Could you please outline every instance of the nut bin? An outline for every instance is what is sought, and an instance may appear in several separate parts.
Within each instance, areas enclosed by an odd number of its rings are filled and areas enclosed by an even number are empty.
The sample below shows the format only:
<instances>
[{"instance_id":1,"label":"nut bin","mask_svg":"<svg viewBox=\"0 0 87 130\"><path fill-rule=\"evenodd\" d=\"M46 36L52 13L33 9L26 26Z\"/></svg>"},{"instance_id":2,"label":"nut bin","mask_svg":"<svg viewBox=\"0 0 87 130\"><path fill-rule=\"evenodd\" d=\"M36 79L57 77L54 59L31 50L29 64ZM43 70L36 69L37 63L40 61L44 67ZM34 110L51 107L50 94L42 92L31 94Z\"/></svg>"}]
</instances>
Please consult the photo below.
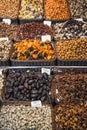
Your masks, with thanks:
<instances>
[{"instance_id":1,"label":"nut bin","mask_svg":"<svg viewBox=\"0 0 87 130\"><path fill-rule=\"evenodd\" d=\"M57 59L65 61L82 61L87 60L87 38L78 38L80 39L65 40L63 40L56 42L55 46Z\"/></svg>"},{"instance_id":2,"label":"nut bin","mask_svg":"<svg viewBox=\"0 0 87 130\"><path fill-rule=\"evenodd\" d=\"M45 0L44 6L45 10L45 16L47 20L54 20L52 21L57 20L55 21L61 20L65 20L70 19L70 14L69 7L67 1L68 0Z\"/></svg>"},{"instance_id":3,"label":"nut bin","mask_svg":"<svg viewBox=\"0 0 87 130\"><path fill-rule=\"evenodd\" d=\"M68 0L70 6L71 16L75 18L82 18L87 19L87 0Z\"/></svg>"},{"instance_id":4,"label":"nut bin","mask_svg":"<svg viewBox=\"0 0 87 130\"><path fill-rule=\"evenodd\" d=\"M19 19L31 19L29 20L33 19L34 20L43 19L43 0L36 0L38 1L32 0L33 1L29 0L21 0L21 3L19 13Z\"/></svg>"},{"instance_id":5,"label":"nut bin","mask_svg":"<svg viewBox=\"0 0 87 130\"><path fill-rule=\"evenodd\" d=\"M2 130L9 129L13 130L15 129L22 130L26 129L27 130L52 130L52 123L51 110L50 106L46 105L44 105L41 107L30 107L32 106L22 104L20 105L16 104L18 105L3 105L3 106L0 113L0 129Z\"/></svg>"},{"instance_id":6,"label":"nut bin","mask_svg":"<svg viewBox=\"0 0 87 130\"><path fill-rule=\"evenodd\" d=\"M61 22L53 24L53 28L55 33L54 38L56 40L61 40L64 39L62 40L68 39L72 39L84 37L87 37L87 22L75 20L73 19L63 22Z\"/></svg>"},{"instance_id":7,"label":"nut bin","mask_svg":"<svg viewBox=\"0 0 87 130\"><path fill-rule=\"evenodd\" d=\"M8 0L4 1L6 0L1 0L0 3L0 17L4 18L8 18L15 19L18 17L18 13L19 9L20 0L9 0L11 1Z\"/></svg>"},{"instance_id":8,"label":"nut bin","mask_svg":"<svg viewBox=\"0 0 87 130\"><path fill-rule=\"evenodd\" d=\"M14 33L17 28L17 27L18 26L13 24L9 25L3 22L0 22L0 38L3 37L7 37L11 40L15 39L14 38Z\"/></svg>"}]
</instances>

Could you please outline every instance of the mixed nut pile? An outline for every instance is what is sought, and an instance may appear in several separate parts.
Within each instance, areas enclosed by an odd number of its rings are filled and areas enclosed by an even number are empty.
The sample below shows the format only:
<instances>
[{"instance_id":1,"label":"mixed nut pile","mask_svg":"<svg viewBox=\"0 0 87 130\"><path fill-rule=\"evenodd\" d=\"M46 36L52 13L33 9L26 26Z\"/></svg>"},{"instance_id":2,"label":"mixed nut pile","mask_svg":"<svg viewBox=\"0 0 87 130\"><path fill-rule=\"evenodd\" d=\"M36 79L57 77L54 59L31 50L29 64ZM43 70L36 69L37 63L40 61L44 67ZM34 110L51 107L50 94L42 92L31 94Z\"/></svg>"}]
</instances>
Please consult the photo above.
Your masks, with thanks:
<instances>
[{"instance_id":1,"label":"mixed nut pile","mask_svg":"<svg viewBox=\"0 0 87 130\"><path fill-rule=\"evenodd\" d=\"M71 14L72 17L77 18L86 18L87 20L87 0L68 0L69 2Z\"/></svg>"},{"instance_id":2,"label":"mixed nut pile","mask_svg":"<svg viewBox=\"0 0 87 130\"><path fill-rule=\"evenodd\" d=\"M18 26L13 24L9 25L3 22L0 22L0 38L3 37L7 37L11 40L15 39L14 38L14 32L16 31L17 27Z\"/></svg>"},{"instance_id":3,"label":"mixed nut pile","mask_svg":"<svg viewBox=\"0 0 87 130\"><path fill-rule=\"evenodd\" d=\"M23 105L16 105L18 106L13 105L9 106L9 105L6 106L4 105L1 110L0 115L0 130L52 130L52 125L51 112L51 108L47 105L45 105L39 108L32 107Z\"/></svg>"},{"instance_id":4,"label":"mixed nut pile","mask_svg":"<svg viewBox=\"0 0 87 130\"><path fill-rule=\"evenodd\" d=\"M10 56L11 44L12 42L11 41L3 40L4 41L0 41L0 61L7 60L8 60Z\"/></svg>"},{"instance_id":5,"label":"mixed nut pile","mask_svg":"<svg viewBox=\"0 0 87 130\"><path fill-rule=\"evenodd\" d=\"M30 71L32 72L30 72L27 70L22 71L18 70L14 71L16 70L5 70L4 74L5 74L6 79L5 80L5 99L10 101L19 100L24 101L22 100L27 101L39 100L44 101L49 101L49 92L51 91L51 87L50 84L51 78L47 75L49 74L43 73L44 74L37 72L39 73L35 72Z\"/></svg>"},{"instance_id":6,"label":"mixed nut pile","mask_svg":"<svg viewBox=\"0 0 87 130\"><path fill-rule=\"evenodd\" d=\"M55 46L56 50L56 54L58 59L63 60L73 60L71 61L78 60L87 60L87 38L80 38L80 39L66 40L65 41L63 40L57 42Z\"/></svg>"},{"instance_id":7,"label":"mixed nut pile","mask_svg":"<svg viewBox=\"0 0 87 130\"><path fill-rule=\"evenodd\" d=\"M83 37L87 37L87 22L84 22L72 19L73 20L69 20L65 22L62 22L54 24L53 27L55 33L54 38L55 40L68 39L79 38Z\"/></svg>"},{"instance_id":8,"label":"mixed nut pile","mask_svg":"<svg viewBox=\"0 0 87 130\"><path fill-rule=\"evenodd\" d=\"M27 0L22 0L21 3L19 13L19 19L42 19L43 17L43 0L36 0L38 1L34 0L29 0L31 1Z\"/></svg>"},{"instance_id":9,"label":"mixed nut pile","mask_svg":"<svg viewBox=\"0 0 87 130\"><path fill-rule=\"evenodd\" d=\"M18 41L26 39L41 39L41 36L44 35L51 35L53 38L53 32L52 28L47 25L43 24L44 23L40 23L30 22L32 23L28 23L19 25L19 26L16 31L15 33L14 40Z\"/></svg>"},{"instance_id":10,"label":"mixed nut pile","mask_svg":"<svg viewBox=\"0 0 87 130\"><path fill-rule=\"evenodd\" d=\"M10 18L14 19L18 17L19 6L20 0L5 0L7 1L4 0L0 0L0 17L6 18Z\"/></svg>"}]
</instances>

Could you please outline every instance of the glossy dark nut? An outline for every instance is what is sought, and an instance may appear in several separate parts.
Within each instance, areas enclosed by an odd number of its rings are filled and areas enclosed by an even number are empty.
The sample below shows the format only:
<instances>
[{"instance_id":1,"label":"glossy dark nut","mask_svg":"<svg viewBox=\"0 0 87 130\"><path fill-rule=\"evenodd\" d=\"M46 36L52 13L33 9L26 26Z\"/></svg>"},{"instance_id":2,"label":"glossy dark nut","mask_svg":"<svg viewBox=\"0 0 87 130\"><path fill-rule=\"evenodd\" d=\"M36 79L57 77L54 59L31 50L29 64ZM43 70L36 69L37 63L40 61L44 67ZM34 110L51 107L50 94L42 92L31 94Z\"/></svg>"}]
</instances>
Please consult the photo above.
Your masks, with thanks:
<instances>
[{"instance_id":1,"label":"glossy dark nut","mask_svg":"<svg viewBox=\"0 0 87 130\"><path fill-rule=\"evenodd\" d=\"M36 98L38 95L39 94L31 94L31 98Z\"/></svg>"},{"instance_id":2,"label":"glossy dark nut","mask_svg":"<svg viewBox=\"0 0 87 130\"><path fill-rule=\"evenodd\" d=\"M18 86L19 91L20 90L23 90L25 88L23 87L25 86L22 85Z\"/></svg>"},{"instance_id":3,"label":"glossy dark nut","mask_svg":"<svg viewBox=\"0 0 87 130\"><path fill-rule=\"evenodd\" d=\"M32 89L31 94L37 94L39 92L37 90L33 90Z\"/></svg>"}]
</instances>

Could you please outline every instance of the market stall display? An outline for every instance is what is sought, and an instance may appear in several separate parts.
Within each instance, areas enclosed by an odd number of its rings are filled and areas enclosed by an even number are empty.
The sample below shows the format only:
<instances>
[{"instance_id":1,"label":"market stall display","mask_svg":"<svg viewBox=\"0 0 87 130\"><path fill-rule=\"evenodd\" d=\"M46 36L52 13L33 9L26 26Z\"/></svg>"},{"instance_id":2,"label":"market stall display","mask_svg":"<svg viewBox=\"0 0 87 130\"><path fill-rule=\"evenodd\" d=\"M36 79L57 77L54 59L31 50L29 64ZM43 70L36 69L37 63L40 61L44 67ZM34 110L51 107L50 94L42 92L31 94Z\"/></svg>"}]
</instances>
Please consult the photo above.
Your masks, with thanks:
<instances>
[{"instance_id":1,"label":"market stall display","mask_svg":"<svg viewBox=\"0 0 87 130\"><path fill-rule=\"evenodd\" d=\"M0 130L87 130L87 0L23 0L1 0L0 3Z\"/></svg>"}]
</instances>

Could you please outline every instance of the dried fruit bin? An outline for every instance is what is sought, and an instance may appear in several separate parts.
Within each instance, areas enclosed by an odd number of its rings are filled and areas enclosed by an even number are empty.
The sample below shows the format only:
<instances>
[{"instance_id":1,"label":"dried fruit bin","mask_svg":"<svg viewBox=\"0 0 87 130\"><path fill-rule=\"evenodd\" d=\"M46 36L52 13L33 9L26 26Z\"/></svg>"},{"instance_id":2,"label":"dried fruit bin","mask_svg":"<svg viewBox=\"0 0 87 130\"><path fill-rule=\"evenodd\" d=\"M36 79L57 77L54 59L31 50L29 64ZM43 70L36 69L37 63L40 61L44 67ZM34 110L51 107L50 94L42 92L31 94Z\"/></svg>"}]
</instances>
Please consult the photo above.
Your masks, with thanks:
<instances>
[{"instance_id":1,"label":"dried fruit bin","mask_svg":"<svg viewBox=\"0 0 87 130\"><path fill-rule=\"evenodd\" d=\"M53 39L54 33L52 29L52 28L47 25L43 24L45 23L39 22L28 22L30 23L20 24L14 34L14 41L19 41L27 39L34 39L32 40L37 39L41 40L41 37L44 35L50 35L51 37L51 39Z\"/></svg>"},{"instance_id":2,"label":"dried fruit bin","mask_svg":"<svg viewBox=\"0 0 87 130\"><path fill-rule=\"evenodd\" d=\"M14 101L12 106L12 104L8 104L4 103L0 113L0 126L1 130L3 127L3 129L7 128L6 129L10 127L10 128L14 129L12 128L16 129L15 128L23 130L25 129L28 130L39 130L43 129L50 130L54 130L53 127L51 107L50 105L44 104L40 107L34 107L30 106L30 104L26 102L27 103L17 102L15 103ZM5 123L3 122L3 118L5 118L4 120L7 122L5 126ZM11 122L12 121L14 122Z\"/></svg>"},{"instance_id":3,"label":"dried fruit bin","mask_svg":"<svg viewBox=\"0 0 87 130\"><path fill-rule=\"evenodd\" d=\"M67 104L70 103L76 104L86 102L87 100L86 94L87 86L87 68L57 68L55 69L56 73L52 81L51 91L52 95L52 99L54 104L65 103Z\"/></svg>"},{"instance_id":4,"label":"dried fruit bin","mask_svg":"<svg viewBox=\"0 0 87 130\"><path fill-rule=\"evenodd\" d=\"M87 64L87 38L79 38L79 39L63 40L57 41L55 44L55 51L57 59L57 64L55 65L64 66L86 66Z\"/></svg>"},{"instance_id":5,"label":"dried fruit bin","mask_svg":"<svg viewBox=\"0 0 87 130\"><path fill-rule=\"evenodd\" d=\"M44 0L44 7L45 19L48 20L55 21L59 21L63 20L63 21L67 20L71 18L70 13L70 12L67 0L60 0L62 1L56 0L58 1L50 0Z\"/></svg>"},{"instance_id":6,"label":"dried fruit bin","mask_svg":"<svg viewBox=\"0 0 87 130\"><path fill-rule=\"evenodd\" d=\"M87 127L87 122L86 124L87 120L86 118L87 112L87 104L85 103L75 105L72 103L70 104L60 104L54 108L53 112L52 112L53 114L54 126L56 129L57 130L65 130L63 129L67 130L71 129L73 130L80 129L85 130Z\"/></svg>"},{"instance_id":7,"label":"dried fruit bin","mask_svg":"<svg viewBox=\"0 0 87 130\"><path fill-rule=\"evenodd\" d=\"M26 20L31 20L29 21L34 20L32 21L43 20L44 18L44 7L43 3L44 5L43 0L40 1L38 0L37 1L33 0L32 1L28 0L27 1L25 0L21 0L21 2L19 12L19 17L18 15L19 21Z\"/></svg>"},{"instance_id":8,"label":"dried fruit bin","mask_svg":"<svg viewBox=\"0 0 87 130\"><path fill-rule=\"evenodd\" d=\"M0 17L3 18L17 19L18 15L19 7L20 4L20 0L10 0L12 1L6 0L7 1L2 0L1 2L0 0Z\"/></svg>"},{"instance_id":9,"label":"dried fruit bin","mask_svg":"<svg viewBox=\"0 0 87 130\"><path fill-rule=\"evenodd\" d=\"M19 101L24 101L24 102L28 101L28 102L37 100L41 100L41 102L46 103L51 103L51 94L50 96L51 88L51 76L47 75L49 74L43 73L42 75L41 70L40 68L22 68L16 69L18 68L13 68L11 69L6 69L4 72L4 85L2 95L4 103L5 102L9 102L7 103L11 102L16 101L14 102Z\"/></svg>"},{"instance_id":10,"label":"dried fruit bin","mask_svg":"<svg viewBox=\"0 0 87 130\"><path fill-rule=\"evenodd\" d=\"M51 43L51 42L48 41L44 42L43 42L39 40L22 40L21 42L17 42L13 44L11 55L10 59L11 61L11 65L14 66L51 66L55 65L55 59L56 61L55 53L54 49Z\"/></svg>"}]
</instances>

